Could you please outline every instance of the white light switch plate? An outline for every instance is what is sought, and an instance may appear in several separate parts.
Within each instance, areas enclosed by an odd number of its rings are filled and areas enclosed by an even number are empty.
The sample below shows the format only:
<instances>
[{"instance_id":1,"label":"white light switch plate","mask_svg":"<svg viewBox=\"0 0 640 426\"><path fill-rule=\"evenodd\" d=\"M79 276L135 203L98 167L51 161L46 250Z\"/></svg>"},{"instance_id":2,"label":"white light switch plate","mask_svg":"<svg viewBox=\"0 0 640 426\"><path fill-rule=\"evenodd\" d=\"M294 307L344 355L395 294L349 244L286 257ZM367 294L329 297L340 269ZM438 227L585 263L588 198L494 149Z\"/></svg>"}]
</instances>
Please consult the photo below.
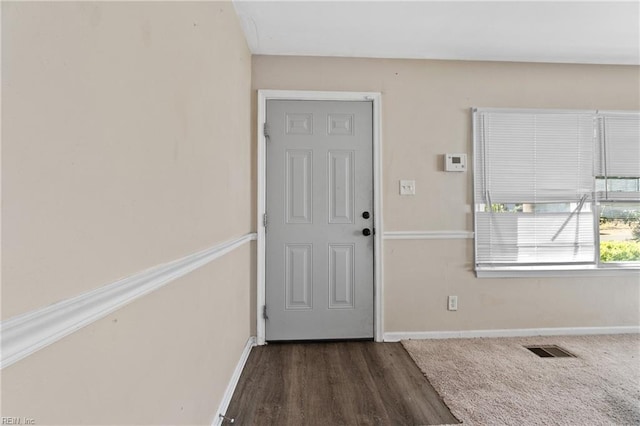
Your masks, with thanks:
<instances>
[{"instance_id":1,"label":"white light switch plate","mask_svg":"<svg viewBox=\"0 0 640 426\"><path fill-rule=\"evenodd\" d=\"M415 195L415 181L413 180L400 180L400 195Z\"/></svg>"}]
</instances>

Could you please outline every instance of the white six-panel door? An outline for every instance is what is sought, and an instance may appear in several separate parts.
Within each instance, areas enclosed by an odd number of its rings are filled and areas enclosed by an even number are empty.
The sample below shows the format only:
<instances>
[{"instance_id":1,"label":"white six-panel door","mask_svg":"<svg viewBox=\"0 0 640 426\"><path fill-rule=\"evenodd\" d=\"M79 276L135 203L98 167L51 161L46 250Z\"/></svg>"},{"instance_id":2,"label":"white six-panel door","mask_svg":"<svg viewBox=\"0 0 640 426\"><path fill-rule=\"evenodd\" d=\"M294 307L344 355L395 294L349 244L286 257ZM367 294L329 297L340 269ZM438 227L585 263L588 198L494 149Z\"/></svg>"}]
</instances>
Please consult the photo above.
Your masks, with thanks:
<instances>
[{"instance_id":1,"label":"white six-panel door","mask_svg":"<svg viewBox=\"0 0 640 426\"><path fill-rule=\"evenodd\" d=\"M373 220L372 101L300 101L268 100L267 104L266 191L266 341L363 338L373 338Z\"/></svg>"}]
</instances>

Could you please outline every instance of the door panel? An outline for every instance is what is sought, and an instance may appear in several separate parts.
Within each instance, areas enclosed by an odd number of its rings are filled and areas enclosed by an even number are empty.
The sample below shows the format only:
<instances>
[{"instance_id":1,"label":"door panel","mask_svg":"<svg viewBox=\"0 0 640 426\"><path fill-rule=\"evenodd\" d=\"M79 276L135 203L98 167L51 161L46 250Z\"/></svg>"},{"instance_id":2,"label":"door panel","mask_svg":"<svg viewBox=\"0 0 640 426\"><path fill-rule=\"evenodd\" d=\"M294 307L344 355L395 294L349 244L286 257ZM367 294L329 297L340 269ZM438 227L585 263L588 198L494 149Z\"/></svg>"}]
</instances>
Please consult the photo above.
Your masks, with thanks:
<instances>
[{"instance_id":1,"label":"door panel","mask_svg":"<svg viewBox=\"0 0 640 426\"><path fill-rule=\"evenodd\" d=\"M373 237L363 235L362 228L373 228L373 215L365 219L361 214L366 211L372 213L373 203L372 140L372 102L304 101L269 100L267 104L267 126L269 130L267 145L267 184L266 199L268 223L266 230L266 340L334 339L339 338L373 338Z\"/></svg>"},{"instance_id":2,"label":"door panel","mask_svg":"<svg viewBox=\"0 0 640 426\"><path fill-rule=\"evenodd\" d=\"M287 224L301 223L312 224L312 218L312 150L286 150L286 187L285 192L286 196Z\"/></svg>"},{"instance_id":3,"label":"door panel","mask_svg":"<svg viewBox=\"0 0 640 426\"><path fill-rule=\"evenodd\" d=\"M285 280L286 302L285 309L311 309L313 305L312 302L312 244L286 244L285 271Z\"/></svg>"},{"instance_id":4,"label":"door panel","mask_svg":"<svg viewBox=\"0 0 640 426\"><path fill-rule=\"evenodd\" d=\"M354 307L353 301L355 278L354 244L329 244L329 289L330 293L329 300L329 309L342 309Z\"/></svg>"},{"instance_id":5,"label":"door panel","mask_svg":"<svg viewBox=\"0 0 640 426\"><path fill-rule=\"evenodd\" d=\"M354 223L354 213L355 205L354 188L355 184L354 165L355 152L351 151L329 151L328 156L328 186L329 224L342 223Z\"/></svg>"}]
</instances>

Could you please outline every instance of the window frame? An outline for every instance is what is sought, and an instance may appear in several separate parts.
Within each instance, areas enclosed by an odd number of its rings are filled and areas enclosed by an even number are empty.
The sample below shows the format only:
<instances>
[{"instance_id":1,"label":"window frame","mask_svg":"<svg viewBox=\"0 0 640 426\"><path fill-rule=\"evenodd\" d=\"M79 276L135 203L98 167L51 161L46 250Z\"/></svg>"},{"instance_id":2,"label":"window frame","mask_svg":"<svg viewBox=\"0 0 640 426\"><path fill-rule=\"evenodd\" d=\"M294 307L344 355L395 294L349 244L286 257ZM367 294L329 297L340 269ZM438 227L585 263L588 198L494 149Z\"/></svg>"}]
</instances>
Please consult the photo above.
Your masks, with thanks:
<instances>
[{"instance_id":1,"label":"window frame","mask_svg":"<svg viewBox=\"0 0 640 426\"><path fill-rule=\"evenodd\" d=\"M603 118L610 114L615 115L622 114L639 115L640 111L623 111L609 110L605 111L591 110L565 109L501 108L479 108L473 107L471 111L472 123L473 171L472 176L474 243L474 270L477 277L556 277L579 276L616 276L637 275L640 270L640 261L622 262L602 262L600 251L600 215L601 203L608 202L625 202L621 200L600 199L596 186L597 175L595 163L598 159L595 154L595 150L604 150ZM594 158L593 191L589 203L593 212L593 222L594 256L593 262L570 262L550 264L546 263L513 264L503 265L491 265L486 263L482 265L478 263L478 221L477 206L482 200L477 200L476 185L478 179L484 179L476 173L476 150L478 146L478 121L477 116L482 113L493 113L505 112L510 113L538 114L542 113L551 114L592 114L597 125L594 129ZM640 199L631 199L627 201L640 203Z\"/></svg>"}]
</instances>

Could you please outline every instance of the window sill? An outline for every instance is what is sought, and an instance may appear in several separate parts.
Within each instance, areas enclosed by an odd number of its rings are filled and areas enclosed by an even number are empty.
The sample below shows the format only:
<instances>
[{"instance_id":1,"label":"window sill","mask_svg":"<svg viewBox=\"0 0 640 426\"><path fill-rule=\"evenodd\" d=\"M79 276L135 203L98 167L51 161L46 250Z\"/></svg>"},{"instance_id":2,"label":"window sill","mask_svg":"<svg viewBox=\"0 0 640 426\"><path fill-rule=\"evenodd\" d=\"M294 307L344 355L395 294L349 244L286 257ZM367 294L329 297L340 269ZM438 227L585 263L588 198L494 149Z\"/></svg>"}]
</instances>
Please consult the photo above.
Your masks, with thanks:
<instances>
[{"instance_id":1,"label":"window sill","mask_svg":"<svg viewBox=\"0 0 640 426\"><path fill-rule=\"evenodd\" d=\"M626 265L616 264L598 267L594 265L583 265L575 266L571 265L541 266L510 266L488 267L476 268L476 278L511 278L534 277L578 277L601 276L627 276L640 275L640 264Z\"/></svg>"}]
</instances>

